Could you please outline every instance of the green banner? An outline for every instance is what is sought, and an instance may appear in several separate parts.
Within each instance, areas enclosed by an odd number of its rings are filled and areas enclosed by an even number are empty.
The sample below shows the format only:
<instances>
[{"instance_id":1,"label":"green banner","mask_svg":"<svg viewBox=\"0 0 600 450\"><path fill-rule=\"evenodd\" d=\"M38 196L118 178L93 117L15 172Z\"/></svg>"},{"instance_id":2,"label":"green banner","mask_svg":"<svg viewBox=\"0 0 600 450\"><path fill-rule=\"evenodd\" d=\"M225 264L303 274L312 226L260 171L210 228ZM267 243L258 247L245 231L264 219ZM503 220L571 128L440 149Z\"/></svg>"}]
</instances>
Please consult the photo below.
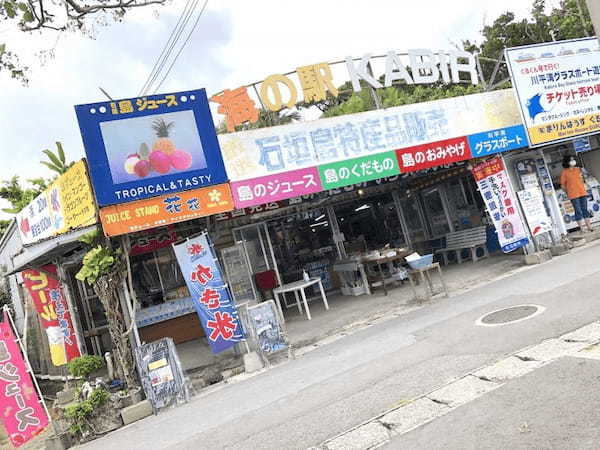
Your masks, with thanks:
<instances>
[{"instance_id":1,"label":"green banner","mask_svg":"<svg viewBox=\"0 0 600 450\"><path fill-rule=\"evenodd\" d=\"M400 173L397 158L395 152L391 151L328 164L319 166L319 172L322 184L324 190L332 189L359 183L397 175Z\"/></svg>"}]
</instances>

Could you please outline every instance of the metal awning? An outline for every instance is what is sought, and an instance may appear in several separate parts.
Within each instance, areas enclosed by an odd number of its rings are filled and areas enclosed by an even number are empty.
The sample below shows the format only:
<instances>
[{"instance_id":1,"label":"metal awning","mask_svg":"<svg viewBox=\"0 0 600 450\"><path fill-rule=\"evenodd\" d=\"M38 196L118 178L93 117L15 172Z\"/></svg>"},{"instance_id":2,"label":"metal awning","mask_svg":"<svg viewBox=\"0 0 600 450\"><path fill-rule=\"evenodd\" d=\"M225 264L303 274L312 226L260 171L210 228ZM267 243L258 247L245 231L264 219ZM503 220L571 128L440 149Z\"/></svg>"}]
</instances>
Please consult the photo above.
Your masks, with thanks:
<instances>
[{"instance_id":1,"label":"metal awning","mask_svg":"<svg viewBox=\"0 0 600 450\"><path fill-rule=\"evenodd\" d=\"M37 267L50 263L62 256L66 255L71 252L84 245L79 239L87 233L96 229L98 225L91 226L57 236L29 246L23 247L20 253L12 257L13 267L9 274L13 274L24 270L28 268Z\"/></svg>"}]
</instances>

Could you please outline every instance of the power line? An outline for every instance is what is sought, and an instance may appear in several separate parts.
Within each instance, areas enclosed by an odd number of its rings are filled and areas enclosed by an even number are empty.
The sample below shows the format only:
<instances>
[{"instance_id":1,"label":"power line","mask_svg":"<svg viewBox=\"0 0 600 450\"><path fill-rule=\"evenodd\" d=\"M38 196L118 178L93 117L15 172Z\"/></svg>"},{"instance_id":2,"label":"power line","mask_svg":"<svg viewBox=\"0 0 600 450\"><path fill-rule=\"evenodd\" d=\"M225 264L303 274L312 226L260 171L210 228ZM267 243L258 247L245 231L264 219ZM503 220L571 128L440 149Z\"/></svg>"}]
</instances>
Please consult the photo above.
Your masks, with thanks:
<instances>
[{"instance_id":1,"label":"power line","mask_svg":"<svg viewBox=\"0 0 600 450\"><path fill-rule=\"evenodd\" d=\"M150 87L162 69L173 48L174 45L181 35L182 30L189 20L190 14L193 9L189 7L198 1L196 0L187 0L185 7L179 16L178 20L162 50L151 71L143 85L138 95L139 96L144 95Z\"/></svg>"},{"instance_id":2,"label":"power line","mask_svg":"<svg viewBox=\"0 0 600 450\"><path fill-rule=\"evenodd\" d=\"M188 34L184 42L173 60L166 73L156 88L155 88L154 92L155 94L162 85L168 76L175 63L190 39L198 24L200 19L204 12L208 2L208 0L205 1L194 23L192 28Z\"/></svg>"},{"instance_id":3,"label":"power line","mask_svg":"<svg viewBox=\"0 0 600 450\"><path fill-rule=\"evenodd\" d=\"M182 23L177 32L168 49L166 54L146 89L146 94L150 91L153 84L157 81L159 76L166 64L170 57L173 50L177 44L180 39L182 34L186 28L189 21L195 11L196 11L199 0L192 0L191 6L187 13L183 19Z\"/></svg>"}]
</instances>

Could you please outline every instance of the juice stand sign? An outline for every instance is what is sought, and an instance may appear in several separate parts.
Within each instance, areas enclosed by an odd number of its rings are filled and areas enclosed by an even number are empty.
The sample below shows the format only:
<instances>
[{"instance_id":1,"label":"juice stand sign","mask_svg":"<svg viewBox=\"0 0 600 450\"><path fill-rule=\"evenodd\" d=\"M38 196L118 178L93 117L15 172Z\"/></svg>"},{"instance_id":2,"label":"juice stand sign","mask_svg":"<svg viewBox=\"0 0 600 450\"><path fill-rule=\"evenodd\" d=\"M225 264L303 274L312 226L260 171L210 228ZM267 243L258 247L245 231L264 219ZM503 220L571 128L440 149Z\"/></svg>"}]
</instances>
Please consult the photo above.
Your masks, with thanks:
<instances>
[{"instance_id":1,"label":"juice stand sign","mask_svg":"<svg viewBox=\"0 0 600 450\"><path fill-rule=\"evenodd\" d=\"M43 326L46 331L53 365L60 366L67 364L71 359L81 356L68 305L64 297L61 285L56 276L56 267L52 265L46 265L41 271L35 270L27 270L22 273L25 286L30 294L36 309L42 321Z\"/></svg>"}]
</instances>

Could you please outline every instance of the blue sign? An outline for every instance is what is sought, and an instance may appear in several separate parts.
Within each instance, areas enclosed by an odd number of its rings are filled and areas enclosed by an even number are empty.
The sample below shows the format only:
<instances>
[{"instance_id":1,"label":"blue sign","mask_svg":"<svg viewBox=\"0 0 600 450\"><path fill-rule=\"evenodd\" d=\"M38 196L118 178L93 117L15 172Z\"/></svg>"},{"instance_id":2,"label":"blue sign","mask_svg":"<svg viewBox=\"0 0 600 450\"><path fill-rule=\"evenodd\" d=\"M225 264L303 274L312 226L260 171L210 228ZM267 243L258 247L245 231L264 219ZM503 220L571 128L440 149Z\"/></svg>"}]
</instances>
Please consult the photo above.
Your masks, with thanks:
<instances>
[{"instance_id":1,"label":"blue sign","mask_svg":"<svg viewBox=\"0 0 600 450\"><path fill-rule=\"evenodd\" d=\"M227 178L205 91L205 89L75 106L96 198L100 206L123 203L226 182Z\"/></svg>"},{"instance_id":2,"label":"blue sign","mask_svg":"<svg viewBox=\"0 0 600 450\"><path fill-rule=\"evenodd\" d=\"M591 146L590 141L588 137L583 137L579 138L573 139L573 146L576 153L584 152L589 151L591 150Z\"/></svg>"},{"instance_id":3,"label":"blue sign","mask_svg":"<svg viewBox=\"0 0 600 450\"><path fill-rule=\"evenodd\" d=\"M527 147L528 143L525 128L521 125L517 125L511 127L494 130L475 134L468 136L469 144L473 157L480 157L512 150L520 148Z\"/></svg>"},{"instance_id":4,"label":"blue sign","mask_svg":"<svg viewBox=\"0 0 600 450\"><path fill-rule=\"evenodd\" d=\"M211 349L213 353L219 353L233 346L244 339L244 332L236 309L213 251L208 235L204 234L173 246L179 265L193 300L194 305Z\"/></svg>"}]
</instances>

